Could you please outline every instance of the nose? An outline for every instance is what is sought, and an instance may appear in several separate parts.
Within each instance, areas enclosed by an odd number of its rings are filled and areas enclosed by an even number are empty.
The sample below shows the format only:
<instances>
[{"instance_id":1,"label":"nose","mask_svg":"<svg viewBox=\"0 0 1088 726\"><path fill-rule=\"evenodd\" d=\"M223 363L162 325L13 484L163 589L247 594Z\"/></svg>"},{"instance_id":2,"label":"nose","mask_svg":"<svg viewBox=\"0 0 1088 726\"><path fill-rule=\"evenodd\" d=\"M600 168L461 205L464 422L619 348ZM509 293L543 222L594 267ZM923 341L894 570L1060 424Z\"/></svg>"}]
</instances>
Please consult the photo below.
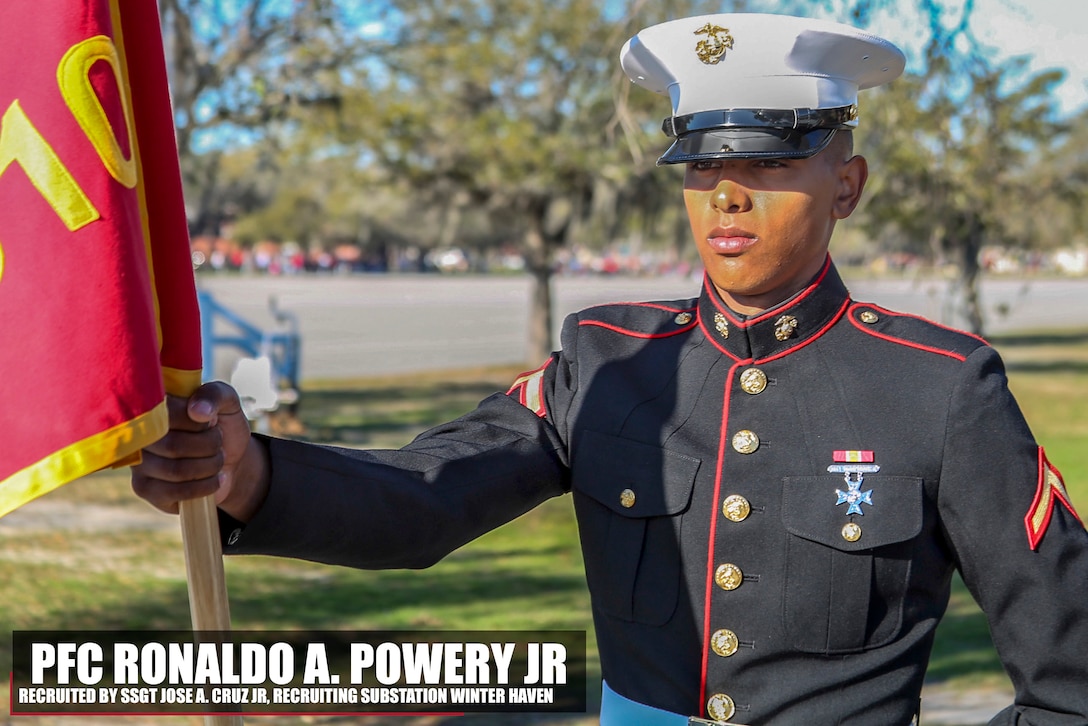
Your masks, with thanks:
<instances>
[{"instance_id":1,"label":"nose","mask_svg":"<svg viewBox=\"0 0 1088 726\"><path fill-rule=\"evenodd\" d=\"M751 208L751 199L746 189L734 180L724 178L719 181L712 194L711 203L713 207L724 213L732 214L747 211Z\"/></svg>"}]
</instances>

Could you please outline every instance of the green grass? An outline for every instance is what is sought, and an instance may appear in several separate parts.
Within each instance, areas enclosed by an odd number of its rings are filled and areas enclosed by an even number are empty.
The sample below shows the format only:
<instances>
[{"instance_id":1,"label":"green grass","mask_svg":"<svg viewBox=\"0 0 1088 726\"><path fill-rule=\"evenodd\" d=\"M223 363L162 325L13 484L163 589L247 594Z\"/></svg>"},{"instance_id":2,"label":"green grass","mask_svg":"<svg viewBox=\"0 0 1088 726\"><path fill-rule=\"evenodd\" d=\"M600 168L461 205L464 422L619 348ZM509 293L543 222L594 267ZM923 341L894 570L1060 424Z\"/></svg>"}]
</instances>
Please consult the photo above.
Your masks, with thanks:
<instances>
[{"instance_id":1,"label":"green grass","mask_svg":"<svg viewBox=\"0 0 1088 726\"><path fill-rule=\"evenodd\" d=\"M591 705L600 687L581 556L569 498L559 498L461 548L424 574L411 571L368 572L270 557L225 558L233 628L267 630L326 629L589 630ZM86 629L188 629L190 620L180 533L173 518L161 514L163 528L88 534L61 528L46 532L0 528L0 582L5 583L0 611L0 631ZM498 368L358 381L314 382L308 386L299 414L307 437L346 445L389 447L402 445L424 429L467 412L483 397L507 388L520 369ZM131 494L126 471L99 473L68 485L27 508L64 504L111 507L114 512L147 518L149 508ZM459 718L456 725L520 723L521 716L510 715ZM434 721L399 718L388 721L395 726L431 726ZM10 638L0 638L0 662L10 663ZM261 719L261 723L314 723L316 716L297 719ZM585 722L558 714L551 722ZM48 719L26 719L27 723L49 724ZM0 698L7 700L7 683L0 687ZM188 720L173 717L168 722L180 725Z\"/></svg>"},{"instance_id":2,"label":"green grass","mask_svg":"<svg viewBox=\"0 0 1088 726\"><path fill-rule=\"evenodd\" d=\"M1030 335L1000 336L991 341L1001 351L1007 363L1011 389L1017 397L1025 416L1050 460L1061 472L1074 503L1080 513L1088 513L1088 458L1085 454L1088 441L1088 331L1041 331Z\"/></svg>"},{"instance_id":3,"label":"green grass","mask_svg":"<svg viewBox=\"0 0 1088 726\"><path fill-rule=\"evenodd\" d=\"M235 627L270 629L320 628L349 629L403 628L442 629L585 629L586 596L584 579L567 500L557 500L454 553L424 574L402 570L369 572L268 558L232 558L228 559Z\"/></svg>"},{"instance_id":4,"label":"green grass","mask_svg":"<svg viewBox=\"0 0 1088 726\"><path fill-rule=\"evenodd\" d=\"M366 572L266 557L227 558L226 565L233 624L236 629L589 629L591 705L599 676L580 552L569 498L560 498L475 541L423 574L409 571ZM120 525L128 517L147 520L149 508L129 493L127 471L98 473L49 494L40 504L108 507L119 526L87 534L70 528L23 530L0 523L0 581L3 585L0 631L63 629L173 629L190 627L180 535L173 519L161 514L161 528L130 529ZM299 413L308 437L356 446L388 447L401 445L422 430L467 411L482 397L506 388L519 370L501 368L356 381L313 382L307 387ZM994 339L1009 363L1011 385L1050 459L1063 473L1075 504L1088 513L1088 458L1084 454L1088 420L1088 333L1080 331ZM929 677L959 687L1007 683L991 644L986 621L957 579L948 615L940 627ZM10 663L10 639L0 637L0 659Z\"/></svg>"}]
</instances>

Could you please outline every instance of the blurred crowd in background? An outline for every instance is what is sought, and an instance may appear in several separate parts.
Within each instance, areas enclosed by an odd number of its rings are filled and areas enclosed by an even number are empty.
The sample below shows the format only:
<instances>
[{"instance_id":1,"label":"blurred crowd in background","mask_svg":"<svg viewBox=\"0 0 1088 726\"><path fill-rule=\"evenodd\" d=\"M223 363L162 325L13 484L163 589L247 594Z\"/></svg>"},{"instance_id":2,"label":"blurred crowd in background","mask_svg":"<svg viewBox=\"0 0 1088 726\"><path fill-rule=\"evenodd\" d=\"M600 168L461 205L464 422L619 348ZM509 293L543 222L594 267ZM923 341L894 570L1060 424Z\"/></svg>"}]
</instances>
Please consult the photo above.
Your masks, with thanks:
<instances>
[{"instance_id":1,"label":"blurred crowd in background","mask_svg":"<svg viewBox=\"0 0 1088 726\"><path fill-rule=\"evenodd\" d=\"M307 273L435 273L514 274L524 272L527 263L516 245L504 245L477 251L454 246L428 250L412 245L381 247L372 251L350 244L305 249L297 243L265 241L247 247L229 239L200 236L192 239L192 261L198 273L245 273L280 275ZM689 276L700 271L698 265L673 249L635 250L625 245L613 245L601 251L574 244L556 254L555 273L571 275L662 275ZM1088 278L1088 248L1065 248L1054 250L1027 250L987 246L980 252L980 266L987 273L998 275L1056 275ZM930 260L917 254L894 252L861 255L855 252L840 256L840 261L847 266L864 269L876 274L921 274L934 269Z\"/></svg>"}]
</instances>

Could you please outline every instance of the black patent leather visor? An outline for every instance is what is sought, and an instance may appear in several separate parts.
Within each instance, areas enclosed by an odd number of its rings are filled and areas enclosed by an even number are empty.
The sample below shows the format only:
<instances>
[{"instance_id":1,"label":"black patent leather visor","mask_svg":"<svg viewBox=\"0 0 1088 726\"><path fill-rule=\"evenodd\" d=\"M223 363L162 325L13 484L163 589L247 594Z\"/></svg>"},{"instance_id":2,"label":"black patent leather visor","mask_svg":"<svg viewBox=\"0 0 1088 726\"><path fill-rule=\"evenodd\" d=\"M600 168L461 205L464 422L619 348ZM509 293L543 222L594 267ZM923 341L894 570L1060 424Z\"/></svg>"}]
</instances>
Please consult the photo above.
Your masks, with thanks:
<instances>
[{"instance_id":1,"label":"black patent leather visor","mask_svg":"<svg viewBox=\"0 0 1088 726\"><path fill-rule=\"evenodd\" d=\"M805 158L815 155L828 145L835 133L835 129L822 128L810 130L761 127L757 128L737 128L694 131L684 134L675 140L669 149L657 160L657 165L677 164L709 159L730 158Z\"/></svg>"}]
</instances>

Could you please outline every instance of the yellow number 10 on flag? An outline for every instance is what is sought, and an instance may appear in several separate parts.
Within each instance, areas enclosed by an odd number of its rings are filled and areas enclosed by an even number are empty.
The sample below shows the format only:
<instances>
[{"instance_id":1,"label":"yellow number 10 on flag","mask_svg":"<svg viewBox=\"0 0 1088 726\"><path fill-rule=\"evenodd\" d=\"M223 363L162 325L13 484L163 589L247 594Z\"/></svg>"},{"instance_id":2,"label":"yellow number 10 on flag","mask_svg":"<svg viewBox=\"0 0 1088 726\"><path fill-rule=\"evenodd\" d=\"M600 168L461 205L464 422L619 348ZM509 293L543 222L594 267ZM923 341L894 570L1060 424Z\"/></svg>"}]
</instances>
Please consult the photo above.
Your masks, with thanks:
<instances>
[{"instance_id":1,"label":"yellow number 10 on flag","mask_svg":"<svg viewBox=\"0 0 1088 726\"><path fill-rule=\"evenodd\" d=\"M42 0L35 3L4 3L0 10L0 67L10 70L0 80L0 339L0 516L71 480L104 467L131 462L139 450L166 432L164 393L187 394L201 382L199 324L156 3L149 0Z\"/></svg>"}]
</instances>

